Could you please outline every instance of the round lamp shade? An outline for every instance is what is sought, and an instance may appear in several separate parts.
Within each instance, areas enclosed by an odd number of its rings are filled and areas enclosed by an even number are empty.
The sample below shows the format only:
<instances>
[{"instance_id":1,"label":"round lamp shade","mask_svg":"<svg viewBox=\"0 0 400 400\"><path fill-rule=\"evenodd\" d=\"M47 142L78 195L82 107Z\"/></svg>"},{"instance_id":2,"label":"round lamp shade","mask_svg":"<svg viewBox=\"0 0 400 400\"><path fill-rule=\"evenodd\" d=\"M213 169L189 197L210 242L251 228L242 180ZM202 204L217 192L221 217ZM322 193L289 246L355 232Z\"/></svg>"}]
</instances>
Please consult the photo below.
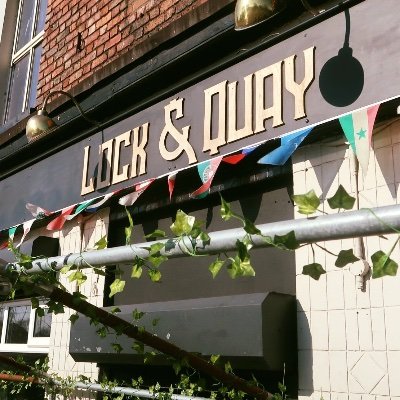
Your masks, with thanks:
<instances>
[{"instance_id":1,"label":"round lamp shade","mask_svg":"<svg viewBox=\"0 0 400 400\"><path fill-rule=\"evenodd\" d=\"M56 126L56 123L49 117L47 112L43 109L38 111L37 115L32 116L28 121L26 127L26 135L29 143L39 138L46 132L52 128Z\"/></svg>"},{"instance_id":2,"label":"round lamp shade","mask_svg":"<svg viewBox=\"0 0 400 400\"><path fill-rule=\"evenodd\" d=\"M242 30L251 27L260 23L268 19L283 9L285 5L285 0L237 0L235 11L235 30Z\"/></svg>"}]
</instances>

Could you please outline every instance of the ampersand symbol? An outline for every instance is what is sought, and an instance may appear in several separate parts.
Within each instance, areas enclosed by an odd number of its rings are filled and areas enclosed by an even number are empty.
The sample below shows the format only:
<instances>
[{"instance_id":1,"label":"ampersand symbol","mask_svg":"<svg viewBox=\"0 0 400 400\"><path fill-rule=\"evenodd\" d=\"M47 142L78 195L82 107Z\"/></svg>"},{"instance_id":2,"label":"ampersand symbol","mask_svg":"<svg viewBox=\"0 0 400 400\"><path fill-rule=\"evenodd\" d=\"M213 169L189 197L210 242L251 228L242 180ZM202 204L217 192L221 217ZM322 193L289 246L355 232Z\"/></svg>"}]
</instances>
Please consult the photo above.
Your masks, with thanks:
<instances>
[{"instance_id":1,"label":"ampersand symbol","mask_svg":"<svg viewBox=\"0 0 400 400\"><path fill-rule=\"evenodd\" d=\"M174 126L171 119L173 111L176 111L176 118L177 120L183 117L183 98L179 98L171 101L165 108L165 126L161 134L159 142L159 149L160 153L164 159L169 161L177 159L185 151L188 157L189 164L196 163L197 159L193 149L189 142L189 138L190 126L183 127L181 132ZM174 138L178 145L175 150L171 151L166 148L166 141L167 135L170 135Z\"/></svg>"}]
</instances>

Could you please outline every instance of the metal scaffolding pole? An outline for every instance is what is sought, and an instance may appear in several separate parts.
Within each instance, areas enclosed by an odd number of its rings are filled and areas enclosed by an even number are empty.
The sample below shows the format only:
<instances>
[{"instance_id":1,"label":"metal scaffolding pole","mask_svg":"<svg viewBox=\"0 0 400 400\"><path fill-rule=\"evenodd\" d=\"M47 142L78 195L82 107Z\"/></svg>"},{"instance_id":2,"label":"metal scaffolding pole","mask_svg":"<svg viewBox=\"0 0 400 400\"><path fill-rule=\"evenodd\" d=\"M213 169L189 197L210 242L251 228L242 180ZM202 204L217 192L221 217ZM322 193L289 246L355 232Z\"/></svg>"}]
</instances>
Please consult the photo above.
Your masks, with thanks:
<instances>
[{"instance_id":1,"label":"metal scaffolding pole","mask_svg":"<svg viewBox=\"0 0 400 400\"><path fill-rule=\"evenodd\" d=\"M400 229L400 205L395 205L368 209L364 209L323 216L305 218L296 220L289 220L257 225L264 236L284 235L293 230L299 243L310 243L365 236L369 236L395 233L395 229ZM132 263L136 256L146 257L148 253L149 242L138 244L77 253L62 256L38 259L33 262L33 267L26 272L35 273L51 269L58 270L67 265L80 267L103 266L128 263ZM230 251L235 249L237 239L242 237L247 233L241 228L237 228L210 233L210 244L205 246L199 241L197 254L215 254ZM169 258L174 258L187 256L187 252L180 246L177 246L165 253ZM267 243L258 235L253 235L254 248L268 247ZM18 264L9 264L1 268L19 268ZM167 240L160 240L161 244Z\"/></svg>"}]
</instances>

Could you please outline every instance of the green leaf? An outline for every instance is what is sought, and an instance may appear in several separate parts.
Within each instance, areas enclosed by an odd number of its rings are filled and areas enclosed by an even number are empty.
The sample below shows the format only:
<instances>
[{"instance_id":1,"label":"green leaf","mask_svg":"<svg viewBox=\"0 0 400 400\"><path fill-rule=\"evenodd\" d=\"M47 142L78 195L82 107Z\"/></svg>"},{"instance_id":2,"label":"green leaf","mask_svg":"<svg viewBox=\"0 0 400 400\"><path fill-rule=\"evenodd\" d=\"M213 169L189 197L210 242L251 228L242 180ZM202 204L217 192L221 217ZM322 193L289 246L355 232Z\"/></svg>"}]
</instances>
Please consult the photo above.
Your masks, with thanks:
<instances>
[{"instance_id":1,"label":"green leaf","mask_svg":"<svg viewBox=\"0 0 400 400\"><path fill-rule=\"evenodd\" d=\"M192 230L193 227L195 222L195 218L194 216L190 216L185 213L181 210L178 210L176 216L175 221L170 227L171 230L176 236L189 235Z\"/></svg>"},{"instance_id":2,"label":"green leaf","mask_svg":"<svg viewBox=\"0 0 400 400\"><path fill-rule=\"evenodd\" d=\"M106 272L99 268L93 268L93 272L97 274L98 275L105 276L107 275Z\"/></svg>"},{"instance_id":3,"label":"green leaf","mask_svg":"<svg viewBox=\"0 0 400 400\"><path fill-rule=\"evenodd\" d=\"M385 276L396 276L397 274L398 264L387 255L387 254L380 250L373 254L371 258L373 265L373 270L372 277L373 279Z\"/></svg>"},{"instance_id":4,"label":"green leaf","mask_svg":"<svg viewBox=\"0 0 400 400\"><path fill-rule=\"evenodd\" d=\"M87 279L87 276L81 271L78 270L73 272L68 276L69 283L70 282L76 281L78 285L79 286L83 284Z\"/></svg>"},{"instance_id":5,"label":"green leaf","mask_svg":"<svg viewBox=\"0 0 400 400\"><path fill-rule=\"evenodd\" d=\"M217 362L220 357L220 355L211 355L210 360L210 361L213 365Z\"/></svg>"},{"instance_id":6,"label":"green leaf","mask_svg":"<svg viewBox=\"0 0 400 400\"><path fill-rule=\"evenodd\" d=\"M226 221L230 220L234 215L234 213L232 212L230 204L224 200L222 196L220 196L221 200L221 208L220 210L222 219L223 219Z\"/></svg>"},{"instance_id":7,"label":"green leaf","mask_svg":"<svg viewBox=\"0 0 400 400\"><path fill-rule=\"evenodd\" d=\"M147 259L153 266L157 268L164 262L168 260L168 257L161 255L157 256L149 256Z\"/></svg>"},{"instance_id":8,"label":"green leaf","mask_svg":"<svg viewBox=\"0 0 400 400\"><path fill-rule=\"evenodd\" d=\"M75 291L72 295L73 297L72 301L74 305L79 305L82 301L87 299L87 297L80 292L79 291Z\"/></svg>"},{"instance_id":9,"label":"green leaf","mask_svg":"<svg viewBox=\"0 0 400 400\"><path fill-rule=\"evenodd\" d=\"M149 254L152 255L158 254L165 246L165 244L163 243L155 243L150 246Z\"/></svg>"},{"instance_id":10,"label":"green leaf","mask_svg":"<svg viewBox=\"0 0 400 400\"><path fill-rule=\"evenodd\" d=\"M175 243L174 239L168 239L165 243L165 251L167 252L174 249L176 246L176 241Z\"/></svg>"},{"instance_id":11,"label":"green leaf","mask_svg":"<svg viewBox=\"0 0 400 400\"><path fill-rule=\"evenodd\" d=\"M226 373L228 374L233 372L232 366L231 365L229 361L225 363L224 368Z\"/></svg>"},{"instance_id":12,"label":"green leaf","mask_svg":"<svg viewBox=\"0 0 400 400\"><path fill-rule=\"evenodd\" d=\"M342 209L349 210L353 208L356 199L348 194L347 192L342 185L339 185L338 189L333 197L327 199L329 205L331 209Z\"/></svg>"},{"instance_id":13,"label":"green leaf","mask_svg":"<svg viewBox=\"0 0 400 400\"><path fill-rule=\"evenodd\" d=\"M114 280L114 281L110 286L110 292L109 296L110 298L114 296L116 294L122 292L125 286L125 281L121 280L118 278Z\"/></svg>"},{"instance_id":14,"label":"green leaf","mask_svg":"<svg viewBox=\"0 0 400 400\"><path fill-rule=\"evenodd\" d=\"M303 268L303 272L301 272L305 275L307 275L316 280L320 280L319 279L321 275L326 273L321 264L316 263L312 263L312 264L305 265Z\"/></svg>"},{"instance_id":15,"label":"green leaf","mask_svg":"<svg viewBox=\"0 0 400 400\"><path fill-rule=\"evenodd\" d=\"M52 313L57 314L64 313L64 311L63 304L60 303L53 300L49 300L46 304L49 308L48 309L48 313Z\"/></svg>"},{"instance_id":16,"label":"green leaf","mask_svg":"<svg viewBox=\"0 0 400 400\"><path fill-rule=\"evenodd\" d=\"M211 239L209 235L206 232L202 231L199 236L199 238L203 243L203 245L208 244L210 244Z\"/></svg>"},{"instance_id":17,"label":"green leaf","mask_svg":"<svg viewBox=\"0 0 400 400\"><path fill-rule=\"evenodd\" d=\"M224 260L220 260L218 257L209 267L209 271L211 272L213 278L215 278L221 269L225 262Z\"/></svg>"},{"instance_id":18,"label":"green leaf","mask_svg":"<svg viewBox=\"0 0 400 400\"><path fill-rule=\"evenodd\" d=\"M113 314L115 314L121 312L121 309L118 307L113 307L110 312Z\"/></svg>"},{"instance_id":19,"label":"green leaf","mask_svg":"<svg viewBox=\"0 0 400 400\"><path fill-rule=\"evenodd\" d=\"M122 353L120 352L123 350L122 346L118 343L111 343L113 350L118 353Z\"/></svg>"},{"instance_id":20,"label":"green leaf","mask_svg":"<svg viewBox=\"0 0 400 400\"><path fill-rule=\"evenodd\" d=\"M146 239L155 239L164 238L166 237L166 233L162 230L156 229L155 231L145 236Z\"/></svg>"},{"instance_id":21,"label":"green leaf","mask_svg":"<svg viewBox=\"0 0 400 400\"><path fill-rule=\"evenodd\" d=\"M134 278L139 279L141 277L143 270L143 268L138 264L137 264L132 267L131 277Z\"/></svg>"},{"instance_id":22,"label":"green leaf","mask_svg":"<svg viewBox=\"0 0 400 400\"><path fill-rule=\"evenodd\" d=\"M69 319L71 322L71 324L74 324L79 318L79 314L77 313L75 313L71 315Z\"/></svg>"},{"instance_id":23,"label":"green leaf","mask_svg":"<svg viewBox=\"0 0 400 400\"><path fill-rule=\"evenodd\" d=\"M95 244L95 249L98 250L105 249L107 246L107 236L104 236L98 240Z\"/></svg>"},{"instance_id":24,"label":"green leaf","mask_svg":"<svg viewBox=\"0 0 400 400\"><path fill-rule=\"evenodd\" d=\"M104 326L102 326L102 327L96 330L96 332L100 338L105 338L107 336L108 332L107 328Z\"/></svg>"},{"instance_id":25,"label":"green leaf","mask_svg":"<svg viewBox=\"0 0 400 400\"><path fill-rule=\"evenodd\" d=\"M148 272L148 274L152 282L158 282L160 281L162 276L160 271L159 270L151 269Z\"/></svg>"},{"instance_id":26,"label":"green leaf","mask_svg":"<svg viewBox=\"0 0 400 400\"><path fill-rule=\"evenodd\" d=\"M132 316L134 320L139 320L143 317L145 313L140 311L136 309L134 311L133 309Z\"/></svg>"},{"instance_id":27,"label":"green leaf","mask_svg":"<svg viewBox=\"0 0 400 400\"><path fill-rule=\"evenodd\" d=\"M160 318L156 318L152 320L152 325L153 327L157 326L160 320Z\"/></svg>"},{"instance_id":28,"label":"green leaf","mask_svg":"<svg viewBox=\"0 0 400 400\"><path fill-rule=\"evenodd\" d=\"M299 195L291 195L292 199L294 202L299 208L298 212L302 214L309 215L315 213L320 204L320 200L319 199L316 195L314 191L315 190L311 190L305 194Z\"/></svg>"},{"instance_id":29,"label":"green leaf","mask_svg":"<svg viewBox=\"0 0 400 400\"><path fill-rule=\"evenodd\" d=\"M65 274L70 271L71 267L72 266L65 266L61 268L60 273Z\"/></svg>"},{"instance_id":30,"label":"green leaf","mask_svg":"<svg viewBox=\"0 0 400 400\"><path fill-rule=\"evenodd\" d=\"M132 344L132 348L136 353L140 354L143 354L144 352L144 344L141 342L135 341L133 345Z\"/></svg>"},{"instance_id":31,"label":"green leaf","mask_svg":"<svg viewBox=\"0 0 400 400\"><path fill-rule=\"evenodd\" d=\"M230 266L228 268L228 273L233 280L237 277L248 276L255 276L255 272L250 262L250 258L241 259L239 255L234 258L229 258L232 262Z\"/></svg>"},{"instance_id":32,"label":"green leaf","mask_svg":"<svg viewBox=\"0 0 400 400\"><path fill-rule=\"evenodd\" d=\"M45 310L43 308L39 307L37 307L36 310L36 315L39 317L44 317L45 313Z\"/></svg>"},{"instance_id":33,"label":"green leaf","mask_svg":"<svg viewBox=\"0 0 400 400\"><path fill-rule=\"evenodd\" d=\"M32 309L35 309L39 307L39 302L38 298L34 297L31 298Z\"/></svg>"},{"instance_id":34,"label":"green leaf","mask_svg":"<svg viewBox=\"0 0 400 400\"><path fill-rule=\"evenodd\" d=\"M294 231L291 231L285 235L279 236L281 235L275 235L274 238L274 243L277 247L289 250L294 250L298 248L299 244L296 238L295 233Z\"/></svg>"},{"instance_id":35,"label":"green leaf","mask_svg":"<svg viewBox=\"0 0 400 400\"><path fill-rule=\"evenodd\" d=\"M125 227L125 231L126 245L129 245L131 241L131 238L133 230L134 225L133 224L133 220L131 215L126 206L125 208L126 212L128 217L129 225L128 227Z\"/></svg>"},{"instance_id":36,"label":"green leaf","mask_svg":"<svg viewBox=\"0 0 400 400\"><path fill-rule=\"evenodd\" d=\"M348 264L353 263L359 260L359 258L354 255L353 250L354 249L351 249L347 250L341 250L338 255L337 259L335 263L335 267L342 268Z\"/></svg>"},{"instance_id":37,"label":"green leaf","mask_svg":"<svg viewBox=\"0 0 400 400\"><path fill-rule=\"evenodd\" d=\"M249 234L256 235L260 235L261 233L261 231L257 228L253 222L246 218L244 220L244 230Z\"/></svg>"}]
</instances>

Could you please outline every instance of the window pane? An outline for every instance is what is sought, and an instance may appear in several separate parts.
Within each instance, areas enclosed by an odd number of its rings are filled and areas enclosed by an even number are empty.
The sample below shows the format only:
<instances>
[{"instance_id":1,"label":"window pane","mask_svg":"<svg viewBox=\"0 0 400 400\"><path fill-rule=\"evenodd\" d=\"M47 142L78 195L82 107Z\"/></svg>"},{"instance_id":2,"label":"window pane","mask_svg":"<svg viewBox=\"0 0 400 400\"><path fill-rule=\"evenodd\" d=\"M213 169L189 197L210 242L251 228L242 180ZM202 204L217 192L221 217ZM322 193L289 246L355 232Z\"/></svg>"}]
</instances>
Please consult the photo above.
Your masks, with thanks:
<instances>
[{"instance_id":1,"label":"window pane","mask_svg":"<svg viewBox=\"0 0 400 400\"><path fill-rule=\"evenodd\" d=\"M44 29L46 14L48 0L39 0L39 7L38 12L37 23L35 32L35 36L39 33Z\"/></svg>"},{"instance_id":2,"label":"window pane","mask_svg":"<svg viewBox=\"0 0 400 400\"><path fill-rule=\"evenodd\" d=\"M12 71L11 82L10 86L9 99L9 105L7 113L7 120L10 120L14 118L18 115L22 113L24 105L24 95L29 63L29 53L15 65Z\"/></svg>"},{"instance_id":3,"label":"window pane","mask_svg":"<svg viewBox=\"0 0 400 400\"><path fill-rule=\"evenodd\" d=\"M6 343L10 343L23 344L27 343L28 337L28 330L30 315L30 306L17 306L15 307L9 307L9 311L8 318L6 338Z\"/></svg>"},{"instance_id":4,"label":"window pane","mask_svg":"<svg viewBox=\"0 0 400 400\"><path fill-rule=\"evenodd\" d=\"M34 328L33 337L50 337L51 322L52 318L52 314L45 313L44 317L35 316L35 321Z\"/></svg>"},{"instance_id":5,"label":"window pane","mask_svg":"<svg viewBox=\"0 0 400 400\"><path fill-rule=\"evenodd\" d=\"M33 21L35 5L36 1L34 0L23 0L22 13L20 22L17 42L16 51L20 50L22 47L30 41L32 37L32 33Z\"/></svg>"},{"instance_id":6,"label":"window pane","mask_svg":"<svg viewBox=\"0 0 400 400\"><path fill-rule=\"evenodd\" d=\"M32 69L31 82L29 98L29 107L32 108L36 106L36 98L38 82L39 72L41 53L42 55L42 45L40 45L34 49L34 56Z\"/></svg>"}]
</instances>

